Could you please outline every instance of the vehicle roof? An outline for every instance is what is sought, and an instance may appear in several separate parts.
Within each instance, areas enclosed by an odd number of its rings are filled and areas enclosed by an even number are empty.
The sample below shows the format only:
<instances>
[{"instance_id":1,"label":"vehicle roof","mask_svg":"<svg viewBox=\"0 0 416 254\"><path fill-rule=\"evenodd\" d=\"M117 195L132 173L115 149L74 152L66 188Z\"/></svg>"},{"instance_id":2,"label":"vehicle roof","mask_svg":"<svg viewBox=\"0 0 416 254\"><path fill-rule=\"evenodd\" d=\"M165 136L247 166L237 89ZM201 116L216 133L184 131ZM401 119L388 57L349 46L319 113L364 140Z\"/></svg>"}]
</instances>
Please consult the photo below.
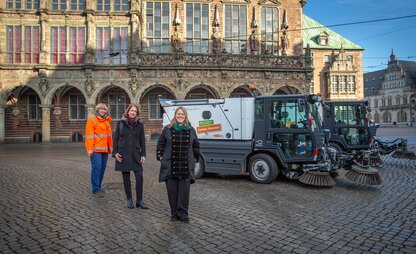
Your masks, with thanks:
<instances>
[{"instance_id":1,"label":"vehicle roof","mask_svg":"<svg viewBox=\"0 0 416 254\"><path fill-rule=\"evenodd\" d=\"M327 101L324 103L333 104L352 104L363 103L367 101L365 100L353 100L355 101L348 100L350 101L344 100L346 101Z\"/></svg>"},{"instance_id":2,"label":"vehicle roof","mask_svg":"<svg viewBox=\"0 0 416 254\"><path fill-rule=\"evenodd\" d=\"M261 96L254 97L257 99L275 99L280 97L283 98L304 98L310 95L315 95L313 94L285 94L283 95L277 95Z\"/></svg>"}]
</instances>

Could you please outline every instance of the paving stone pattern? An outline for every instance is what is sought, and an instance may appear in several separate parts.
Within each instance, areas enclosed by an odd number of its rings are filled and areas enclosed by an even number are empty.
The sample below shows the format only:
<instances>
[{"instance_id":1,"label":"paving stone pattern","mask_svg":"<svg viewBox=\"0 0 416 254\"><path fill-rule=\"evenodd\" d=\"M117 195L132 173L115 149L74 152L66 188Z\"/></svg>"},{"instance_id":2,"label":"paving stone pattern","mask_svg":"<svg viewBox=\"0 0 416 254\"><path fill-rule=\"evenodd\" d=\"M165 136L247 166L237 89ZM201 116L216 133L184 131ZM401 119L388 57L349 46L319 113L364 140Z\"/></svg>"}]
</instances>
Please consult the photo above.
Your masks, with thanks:
<instances>
[{"instance_id":1,"label":"paving stone pattern","mask_svg":"<svg viewBox=\"0 0 416 254\"><path fill-rule=\"evenodd\" d=\"M155 160L154 143L150 142L144 174L144 198L151 209L127 209L121 174L114 171L114 159L109 160L104 182L105 195L102 199L90 195L90 163L82 144L50 144L0 145L0 253L227 253L416 253L416 162L384 156L386 166L380 170L384 183L379 186L365 186L351 183L341 174L336 180L337 186L330 188L312 187L280 178L271 184L264 185L251 182L248 176L223 176L210 173L191 186L190 224L169 220L169 209L165 185L158 182L158 171L159 163Z\"/></svg>"}]
</instances>

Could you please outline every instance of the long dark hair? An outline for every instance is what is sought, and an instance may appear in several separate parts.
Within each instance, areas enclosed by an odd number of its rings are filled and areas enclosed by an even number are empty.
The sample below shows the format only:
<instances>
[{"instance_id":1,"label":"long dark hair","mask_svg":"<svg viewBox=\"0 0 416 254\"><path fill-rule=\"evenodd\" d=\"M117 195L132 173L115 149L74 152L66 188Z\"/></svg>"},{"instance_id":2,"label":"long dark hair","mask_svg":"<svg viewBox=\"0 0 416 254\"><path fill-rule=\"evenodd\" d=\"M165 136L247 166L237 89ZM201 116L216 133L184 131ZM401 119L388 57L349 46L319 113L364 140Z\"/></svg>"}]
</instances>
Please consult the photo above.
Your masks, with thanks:
<instances>
[{"instance_id":1,"label":"long dark hair","mask_svg":"<svg viewBox=\"0 0 416 254\"><path fill-rule=\"evenodd\" d=\"M123 115L126 118L128 118L128 113L132 107L135 107L137 110L137 117L139 117L140 119L141 113L141 108L139 104L131 103L127 108Z\"/></svg>"}]
</instances>

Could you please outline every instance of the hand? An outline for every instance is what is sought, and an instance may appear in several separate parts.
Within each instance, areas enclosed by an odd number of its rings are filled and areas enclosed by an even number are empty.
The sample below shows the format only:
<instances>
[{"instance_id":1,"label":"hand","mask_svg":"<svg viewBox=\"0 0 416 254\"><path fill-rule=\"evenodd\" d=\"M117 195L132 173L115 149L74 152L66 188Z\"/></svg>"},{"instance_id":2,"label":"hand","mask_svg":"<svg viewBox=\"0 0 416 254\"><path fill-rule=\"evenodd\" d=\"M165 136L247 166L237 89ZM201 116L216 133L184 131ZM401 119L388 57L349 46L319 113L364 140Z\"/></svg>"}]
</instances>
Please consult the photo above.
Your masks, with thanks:
<instances>
[{"instance_id":1,"label":"hand","mask_svg":"<svg viewBox=\"0 0 416 254\"><path fill-rule=\"evenodd\" d=\"M145 158L143 155L140 160L140 164L144 165L145 159Z\"/></svg>"},{"instance_id":2,"label":"hand","mask_svg":"<svg viewBox=\"0 0 416 254\"><path fill-rule=\"evenodd\" d=\"M116 152L115 157L118 163L119 161L120 163L123 161L122 157L118 152L117 154Z\"/></svg>"}]
</instances>

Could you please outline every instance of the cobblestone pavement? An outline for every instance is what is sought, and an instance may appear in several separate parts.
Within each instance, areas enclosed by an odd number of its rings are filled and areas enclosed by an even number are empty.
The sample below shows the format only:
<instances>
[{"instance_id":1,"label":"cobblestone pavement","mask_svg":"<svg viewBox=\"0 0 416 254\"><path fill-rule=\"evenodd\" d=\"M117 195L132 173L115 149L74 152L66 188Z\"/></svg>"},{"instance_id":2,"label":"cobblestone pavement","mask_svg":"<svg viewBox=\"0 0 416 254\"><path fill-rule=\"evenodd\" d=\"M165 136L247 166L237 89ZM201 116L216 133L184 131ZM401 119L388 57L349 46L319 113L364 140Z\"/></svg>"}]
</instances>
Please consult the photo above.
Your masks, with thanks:
<instances>
[{"instance_id":1,"label":"cobblestone pavement","mask_svg":"<svg viewBox=\"0 0 416 254\"><path fill-rule=\"evenodd\" d=\"M114 171L114 160L110 159L104 182L105 195L102 199L90 196L90 164L81 143L60 144L0 145L0 253L7 253L156 253L416 253L416 162L385 157L386 165L380 170L384 183L379 186L364 186L351 183L341 174L336 180L337 186L330 188L319 188L307 186L280 178L271 184L264 185L251 182L248 176L231 176L209 175L199 180L191 187L190 224L169 221L169 208L164 184L158 183L158 162L154 159L154 142L147 145L153 149L149 154L144 173L144 197L149 206L149 210L127 209L121 174Z\"/></svg>"}]
</instances>

